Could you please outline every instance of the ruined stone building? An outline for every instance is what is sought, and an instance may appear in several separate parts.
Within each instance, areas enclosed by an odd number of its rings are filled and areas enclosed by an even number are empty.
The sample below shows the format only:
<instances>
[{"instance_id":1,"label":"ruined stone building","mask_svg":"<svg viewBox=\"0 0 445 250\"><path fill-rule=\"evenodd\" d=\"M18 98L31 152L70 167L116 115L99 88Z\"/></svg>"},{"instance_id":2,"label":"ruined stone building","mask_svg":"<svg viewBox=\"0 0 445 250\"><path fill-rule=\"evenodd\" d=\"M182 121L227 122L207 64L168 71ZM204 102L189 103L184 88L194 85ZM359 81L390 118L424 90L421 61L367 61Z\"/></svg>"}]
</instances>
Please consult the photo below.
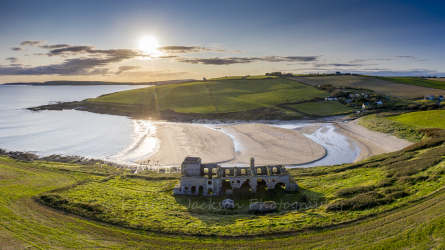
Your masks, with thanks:
<instances>
[{"instance_id":1,"label":"ruined stone building","mask_svg":"<svg viewBox=\"0 0 445 250\"><path fill-rule=\"evenodd\" d=\"M181 171L182 175L179 183L173 188L173 194L199 195L208 196L218 196L222 194L231 194L234 189L248 186L252 193L256 193L258 185L262 184L269 189L274 189L280 187L288 191L298 191L298 186L283 165L268 166L255 166L253 157L249 167L222 167L216 164L202 164L200 157L186 157L181 166Z\"/></svg>"}]
</instances>

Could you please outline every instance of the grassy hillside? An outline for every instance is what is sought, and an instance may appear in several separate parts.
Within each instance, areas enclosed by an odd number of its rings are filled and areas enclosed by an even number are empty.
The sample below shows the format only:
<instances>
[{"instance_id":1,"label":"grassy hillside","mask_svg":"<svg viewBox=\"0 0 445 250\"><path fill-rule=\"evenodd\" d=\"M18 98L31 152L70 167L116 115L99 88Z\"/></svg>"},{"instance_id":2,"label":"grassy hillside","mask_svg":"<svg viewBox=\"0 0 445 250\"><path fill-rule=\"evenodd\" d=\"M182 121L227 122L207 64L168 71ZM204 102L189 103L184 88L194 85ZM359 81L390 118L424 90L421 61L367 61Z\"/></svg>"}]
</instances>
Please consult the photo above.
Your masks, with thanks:
<instances>
[{"instance_id":1,"label":"grassy hillside","mask_svg":"<svg viewBox=\"0 0 445 250\"><path fill-rule=\"evenodd\" d=\"M160 110L171 110L182 113L220 113L241 111L270 106L287 101L292 102L311 99L315 97L325 97L327 93L310 86L305 85L294 81L279 78L281 79L247 80L224 80L200 82L193 82L174 85L161 86L121 92L89 100L90 102L97 103L138 104L154 107L156 107Z\"/></svg>"},{"instance_id":2,"label":"grassy hillside","mask_svg":"<svg viewBox=\"0 0 445 250\"><path fill-rule=\"evenodd\" d=\"M354 111L354 109L342 104L337 101L320 101L318 102L309 102L297 104L289 105L288 106L293 108L301 112L312 115L318 115L322 116L331 115L336 115L350 113Z\"/></svg>"},{"instance_id":3,"label":"grassy hillside","mask_svg":"<svg viewBox=\"0 0 445 250\"><path fill-rule=\"evenodd\" d=\"M440 128L445 129L445 110L432 110L430 111L414 112L386 118L388 119L402 123L411 126L418 128L422 128L426 127L431 128Z\"/></svg>"},{"instance_id":4,"label":"grassy hillside","mask_svg":"<svg viewBox=\"0 0 445 250\"><path fill-rule=\"evenodd\" d=\"M239 80L245 77L246 76L224 76L226 77L222 77L210 79L211 80Z\"/></svg>"},{"instance_id":5,"label":"grassy hillside","mask_svg":"<svg viewBox=\"0 0 445 250\"><path fill-rule=\"evenodd\" d=\"M300 193L287 193L259 188L259 195L252 195L248 192L231 197L240 207L232 211L220 209L217 204L228 197L209 197L191 198L187 196L172 196L172 188L178 181L178 175L167 178L140 175L138 176L120 175L105 179L98 179L61 191L41 195L40 199L44 202L70 212L115 224L137 229L189 235L239 236L291 232L317 227L322 227L363 218L405 205L445 185L445 167L441 156L445 156L445 146L441 146L445 140L445 138L431 145L418 144L407 150L372 158L360 164L345 164L340 166L290 170L302 189ZM249 199L271 200L282 204L278 212L261 216L248 213ZM292 210L289 204L296 201L301 204L302 210ZM212 209L207 207L214 202Z\"/></svg>"},{"instance_id":6,"label":"grassy hillside","mask_svg":"<svg viewBox=\"0 0 445 250\"><path fill-rule=\"evenodd\" d=\"M187 196L172 196L171 186L177 181L177 174L164 175L148 172L132 175L127 172L105 166L92 166L47 162L21 162L0 156L0 248L20 249L25 248L118 248L133 249L146 248L169 249L174 248L203 249L242 248L246 249L325 248L382 248L389 249L412 248L442 248L445 235L445 195L443 187L445 183L445 166L443 160L445 153L444 137L438 138L417 143L402 151L373 157L361 163L290 170L302 189L299 194L277 193L266 194L268 200L280 201L294 195L291 200L298 200L303 208L296 210L281 209L276 213L261 215L246 214L241 210L227 212L191 206ZM241 235L270 233L286 232L288 233L269 236L219 238L214 235ZM147 230L205 235L209 236L177 236L154 233ZM66 212L39 204L31 197L36 197L50 206L65 210ZM199 204L211 200L202 197L190 200ZM77 214L112 223L105 223L72 215ZM250 197L235 198L236 202L246 200ZM123 225L127 228L112 225Z\"/></svg>"},{"instance_id":7,"label":"grassy hillside","mask_svg":"<svg viewBox=\"0 0 445 250\"><path fill-rule=\"evenodd\" d=\"M359 120L359 124L371 130L379 132L391 134L400 138L415 142L419 141L423 138L423 134L418 131L419 128L439 128L444 129L445 125L444 121L445 115L445 110L433 110L429 111L423 111L401 114L397 112L387 112L364 117Z\"/></svg>"},{"instance_id":8,"label":"grassy hillside","mask_svg":"<svg viewBox=\"0 0 445 250\"><path fill-rule=\"evenodd\" d=\"M426 95L430 94L441 95L445 95L445 90L441 89L433 89L425 87L405 84L382 80L375 77L368 77L348 75L343 75L339 76L330 76L308 77L291 77L289 78L300 82L314 86L317 85L327 84L331 84L337 87L344 86L357 88L361 88L370 89L376 92L381 93L385 95L390 96L406 99L420 98Z\"/></svg>"},{"instance_id":9,"label":"grassy hillside","mask_svg":"<svg viewBox=\"0 0 445 250\"><path fill-rule=\"evenodd\" d=\"M415 77L376 77L383 80L392 82L405 84L419 86L431 88L441 89L445 89L445 82L438 81L433 80L438 78L431 78L432 80L421 78Z\"/></svg>"},{"instance_id":10,"label":"grassy hillside","mask_svg":"<svg viewBox=\"0 0 445 250\"><path fill-rule=\"evenodd\" d=\"M248 76L243 79L259 79L274 78L278 78L278 76L269 76L261 75L258 75L254 76Z\"/></svg>"}]
</instances>

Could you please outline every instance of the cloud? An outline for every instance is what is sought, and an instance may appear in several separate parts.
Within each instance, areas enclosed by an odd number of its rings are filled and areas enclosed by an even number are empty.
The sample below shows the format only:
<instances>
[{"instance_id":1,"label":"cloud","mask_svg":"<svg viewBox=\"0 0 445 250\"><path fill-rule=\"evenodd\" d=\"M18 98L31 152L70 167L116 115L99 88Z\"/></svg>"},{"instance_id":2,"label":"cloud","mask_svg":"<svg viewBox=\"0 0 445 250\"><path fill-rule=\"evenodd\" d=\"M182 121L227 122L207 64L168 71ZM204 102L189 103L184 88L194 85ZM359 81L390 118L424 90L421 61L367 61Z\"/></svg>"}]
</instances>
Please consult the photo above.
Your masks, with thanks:
<instances>
[{"instance_id":1,"label":"cloud","mask_svg":"<svg viewBox=\"0 0 445 250\"><path fill-rule=\"evenodd\" d=\"M350 60L346 62L348 63L354 63L368 61L372 59L353 59L355 60Z\"/></svg>"},{"instance_id":2,"label":"cloud","mask_svg":"<svg viewBox=\"0 0 445 250\"><path fill-rule=\"evenodd\" d=\"M11 50L16 51L29 51L21 47L11 47Z\"/></svg>"},{"instance_id":3,"label":"cloud","mask_svg":"<svg viewBox=\"0 0 445 250\"><path fill-rule=\"evenodd\" d=\"M26 40L28 41L24 41L20 43L20 45L25 46L37 46L47 42L48 41L42 41Z\"/></svg>"},{"instance_id":4,"label":"cloud","mask_svg":"<svg viewBox=\"0 0 445 250\"><path fill-rule=\"evenodd\" d=\"M74 46L51 50L51 51L45 55L61 55L73 53L78 54L86 53L84 57L64 59L66 60L59 64L53 64L44 66L30 67L15 66L13 67L0 67L0 75L79 75L100 75L110 73L117 73L110 71L111 67L107 67L108 65L121 62L130 59L140 57L150 57L137 50L126 49L96 50L94 46L84 45L86 46ZM17 58L13 57L7 59L14 63L19 59ZM123 72L122 70L119 74Z\"/></svg>"},{"instance_id":5,"label":"cloud","mask_svg":"<svg viewBox=\"0 0 445 250\"><path fill-rule=\"evenodd\" d=\"M158 47L157 50L161 52L168 53L197 53L210 51L212 50L204 47L190 46L164 46L162 47Z\"/></svg>"},{"instance_id":6,"label":"cloud","mask_svg":"<svg viewBox=\"0 0 445 250\"><path fill-rule=\"evenodd\" d=\"M211 58L178 58L174 61L185 63L197 64L212 65L223 65L240 64L258 62L305 62L316 61L318 58L318 56L264 56L260 57L233 57L221 58L217 57Z\"/></svg>"},{"instance_id":7,"label":"cloud","mask_svg":"<svg viewBox=\"0 0 445 250\"><path fill-rule=\"evenodd\" d=\"M121 66L118 68L118 72L117 70L116 74L120 74L125 71L133 70L134 69L138 69L142 67L140 66Z\"/></svg>"},{"instance_id":8,"label":"cloud","mask_svg":"<svg viewBox=\"0 0 445 250\"><path fill-rule=\"evenodd\" d=\"M72 45L64 44L56 44L54 45L43 45L37 46L44 49L55 49L69 47Z\"/></svg>"},{"instance_id":9,"label":"cloud","mask_svg":"<svg viewBox=\"0 0 445 250\"><path fill-rule=\"evenodd\" d=\"M360 63L363 62L376 60L377 61L389 61L394 59L376 58L378 59L355 59L347 61L348 64Z\"/></svg>"},{"instance_id":10,"label":"cloud","mask_svg":"<svg viewBox=\"0 0 445 250\"><path fill-rule=\"evenodd\" d=\"M10 63L12 64L8 64L13 67L18 67L22 66L22 64L18 64Z\"/></svg>"},{"instance_id":11,"label":"cloud","mask_svg":"<svg viewBox=\"0 0 445 250\"><path fill-rule=\"evenodd\" d=\"M418 59L418 57L410 56L394 56L397 58L412 59Z\"/></svg>"},{"instance_id":12,"label":"cloud","mask_svg":"<svg viewBox=\"0 0 445 250\"><path fill-rule=\"evenodd\" d=\"M17 63L15 62L19 61L19 58L15 57L10 57L5 59L9 61L12 63Z\"/></svg>"},{"instance_id":13,"label":"cloud","mask_svg":"<svg viewBox=\"0 0 445 250\"><path fill-rule=\"evenodd\" d=\"M241 53L241 51L237 50L228 50L213 46L215 48L210 48L195 46L165 46L161 47L158 47L157 50L164 53L168 53L172 54L183 53L181 54L188 53L196 53L213 52L226 53L230 52L237 53Z\"/></svg>"},{"instance_id":14,"label":"cloud","mask_svg":"<svg viewBox=\"0 0 445 250\"><path fill-rule=\"evenodd\" d=\"M88 52L93 50L97 47L88 45L80 46L73 46L69 45L60 48L60 47L56 49L50 50L47 55L49 56L53 56L60 55L64 53L69 53L76 54ZM51 45L54 46L59 46L57 45Z\"/></svg>"},{"instance_id":15,"label":"cloud","mask_svg":"<svg viewBox=\"0 0 445 250\"><path fill-rule=\"evenodd\" d=\"M20 66L10 67L0 67L0 75L64 75L68 76L73 75L100 75L105 74L109 72L109 68L98 68L98 69L83 67L71 67L64 64L60 64L56 65L52 65L33 67L24 67Z\"/></svg>"},{"instance_id":16,"label":"cloud","mask_svg":"<svg viewBox=\"0 0 445 250\"><path fill-rule=\"evenodd\" d=\"M160 70L158 71L127 71L121 74L121 76L140 77L168 77L184 75L190 74L190 72L183 72L168 70Z\"/></svg>"},{"instance_id":17,"label":"cloud","mask_svg":"<svg viewBox=\"0 0 445 250\"><path fill-rule=\"evenodd\" d=\"M374 75L379 76L431 76L429 75L441 76L445 75L442 71L442 73L436 70L422 69L399 70L384 69L381 69L375 68L377 69L365 69L361 71L357 71L357 73L364 74Z\"/></svg>"},{"instance_id":18,"label":"cloud","mask_svg":"<svg viewBox=\"0 0 445 250\"><path fill-rule=\"evenodd\" d=\"M313 67L319 68L320 67L332 66L337 67L352 67L363 66L366 64L352 63L331 63L329 64L313 64ZM369 65L371 64L367 64L365 65Z\"/></svg>"}]
</instances>

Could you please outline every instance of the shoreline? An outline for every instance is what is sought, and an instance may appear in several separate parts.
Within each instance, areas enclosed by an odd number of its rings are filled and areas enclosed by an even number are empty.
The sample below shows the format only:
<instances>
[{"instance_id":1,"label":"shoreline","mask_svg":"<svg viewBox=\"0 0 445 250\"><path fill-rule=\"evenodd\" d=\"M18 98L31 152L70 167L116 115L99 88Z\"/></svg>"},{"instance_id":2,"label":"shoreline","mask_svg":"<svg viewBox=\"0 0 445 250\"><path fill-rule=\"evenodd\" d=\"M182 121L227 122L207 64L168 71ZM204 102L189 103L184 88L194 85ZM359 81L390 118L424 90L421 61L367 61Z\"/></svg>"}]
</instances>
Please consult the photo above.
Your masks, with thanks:
<instances>
[{"instance_id":1,"label":"shoreline","mask_svg":"<svg viewBox=\"0 0 445 250\"><path fill-rule=\"evenodd\" d=\"M100 159L114 166L134 170L155 170L177 168L186 156L197 156L202 158L204 163L215 163L224 166L239 166L248 165L250 157L255 157L257 165L282 165L292 168L342 164L335 161L358 156L354 159L344 163L355 163L375 155L397 151L413 143L393 136L368 130L358 124L358 119L346 122L339 122L345 118L335 119L322 119L287 121L261 121L247 122L243 121L224 123L207 120L196 123L153 122L158 133L153 137L161 143L157 151L145 158L136 160ZM336 144L333 148L329 148L328 144Z\"/></svg>"},{"instance_id":2,"label":"shoreline","mask_svg":"<svg viewBox=\"0 0 445 250\"><path fill-rule=\"evenodd\" d=\"M258 165L283 165L289 167L306 167L321 165L329 165L342 164L335 161L346 156L350 158L355 153L356 158L349 163L354 163L376 155L400 150L412 144L411 142L386 134L371 131L357 124L358 119L347 122L321 121L312 120L308 123L295 121L269 121L265 124L260 122L240 122L231 124L208 121L196 124L186 123L163 123L179 127L193 126L198 130L203 130L212 135L226 136L225 140L230 139L230 147L227 143L218 143L218 139L212 141L214 145L220 145L219 156L207 159L200 154L201 150L195 150L196 155L185 155L202 157L204 163L215 163L224 166L234 165L241 166L249 164L248 160L251 156L255 158ZM320 142L323 138L314 141L315 133L318 129L318 136L325 133L337 135L343 138L342 145L334 145L338 148L330 148L330 152ZM183 158L176 155L177 163L158 164L154 166L179 166ZM155 153L148 157L135 162L143 164L157 153ZM194 140L207 140L198 138L201 132L196 132ZM170 158L168 152L162 152L160 156ZM309 143L296 146L296 142L303 142ZM308 150L312 153L311 157L307 156ZM300 151L306 149L306 156ZM330 145L329 141L323 143ZM315 150L310 147L315 145ZM227 156L221 159L221 155ZM347 151L342 149L349 148ZM298 133L299 137L295 137Z\"/></svg>"},{"instance_id":3,"label":"shoreline","mask_svg":"<svg viewBox=\"0 0 445 250\"><path fill-rule=\"evenodd\" d=\"M192 156L201 157L203 162L207 163L246 165L250 164L250 157L254 157L257 164L266 165L286 165L303 164L319 160L326 156L326 149L301 133L300 131L271 126L265 124L253 123L235 124L231 125L213 124L202 125L183 123L167 123L154 123L158 132L156 136L160 142L158 151L145 158L136 161L136 163L148 165L154 161L156 166L176 166L180 165L185 157Z\"/></svg>"},{"instance_id":4,"label":"shoreline","mask_svg":"<svg viewBox=\"0 0 445 250\"><path fill-rule=\"evenodd\" d=\"M401 139L395 136L374 131L369 130L366 128L358 124L358 119L342 123L336 123L335 125L339 130L339 132L344 134L356 141L357 145L360 147L361 151L359 157L352 163L358 162L365 159L370 157L376 155L398 151L404 148L413 144L407 140Z\"/></svg>"}]
</instances>

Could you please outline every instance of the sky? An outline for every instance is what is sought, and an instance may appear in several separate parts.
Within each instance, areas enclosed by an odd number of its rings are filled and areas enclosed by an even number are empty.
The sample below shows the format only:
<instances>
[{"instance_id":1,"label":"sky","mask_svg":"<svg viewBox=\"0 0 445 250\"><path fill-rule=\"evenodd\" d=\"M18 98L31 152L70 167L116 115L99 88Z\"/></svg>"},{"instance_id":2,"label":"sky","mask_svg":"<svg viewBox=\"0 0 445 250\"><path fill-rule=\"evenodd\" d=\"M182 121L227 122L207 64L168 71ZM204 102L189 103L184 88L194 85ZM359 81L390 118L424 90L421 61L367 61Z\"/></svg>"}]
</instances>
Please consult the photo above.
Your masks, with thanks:
<instances>
[{"instance_id":1,"label":"sky","mask_svg":"<svg viewBox=\"0 0 445 250\"><path fill-rule=\"evenodd\" d=\"M13 1L1 0L0 5L0 83L19 82L40 82L57 80L137 82L147 82L178 79L197 79L241 75L262 75L268 72L277 71L299 74L312 73L331 73L335 71L385 76L445 76L445 1L400 1L384 0L362 1L358 0L322 1L317 0L269 1L258 0L252 1L237 0L213 1L149 1L78 0L74 1Z\"/></svg>"}]
</instances>

